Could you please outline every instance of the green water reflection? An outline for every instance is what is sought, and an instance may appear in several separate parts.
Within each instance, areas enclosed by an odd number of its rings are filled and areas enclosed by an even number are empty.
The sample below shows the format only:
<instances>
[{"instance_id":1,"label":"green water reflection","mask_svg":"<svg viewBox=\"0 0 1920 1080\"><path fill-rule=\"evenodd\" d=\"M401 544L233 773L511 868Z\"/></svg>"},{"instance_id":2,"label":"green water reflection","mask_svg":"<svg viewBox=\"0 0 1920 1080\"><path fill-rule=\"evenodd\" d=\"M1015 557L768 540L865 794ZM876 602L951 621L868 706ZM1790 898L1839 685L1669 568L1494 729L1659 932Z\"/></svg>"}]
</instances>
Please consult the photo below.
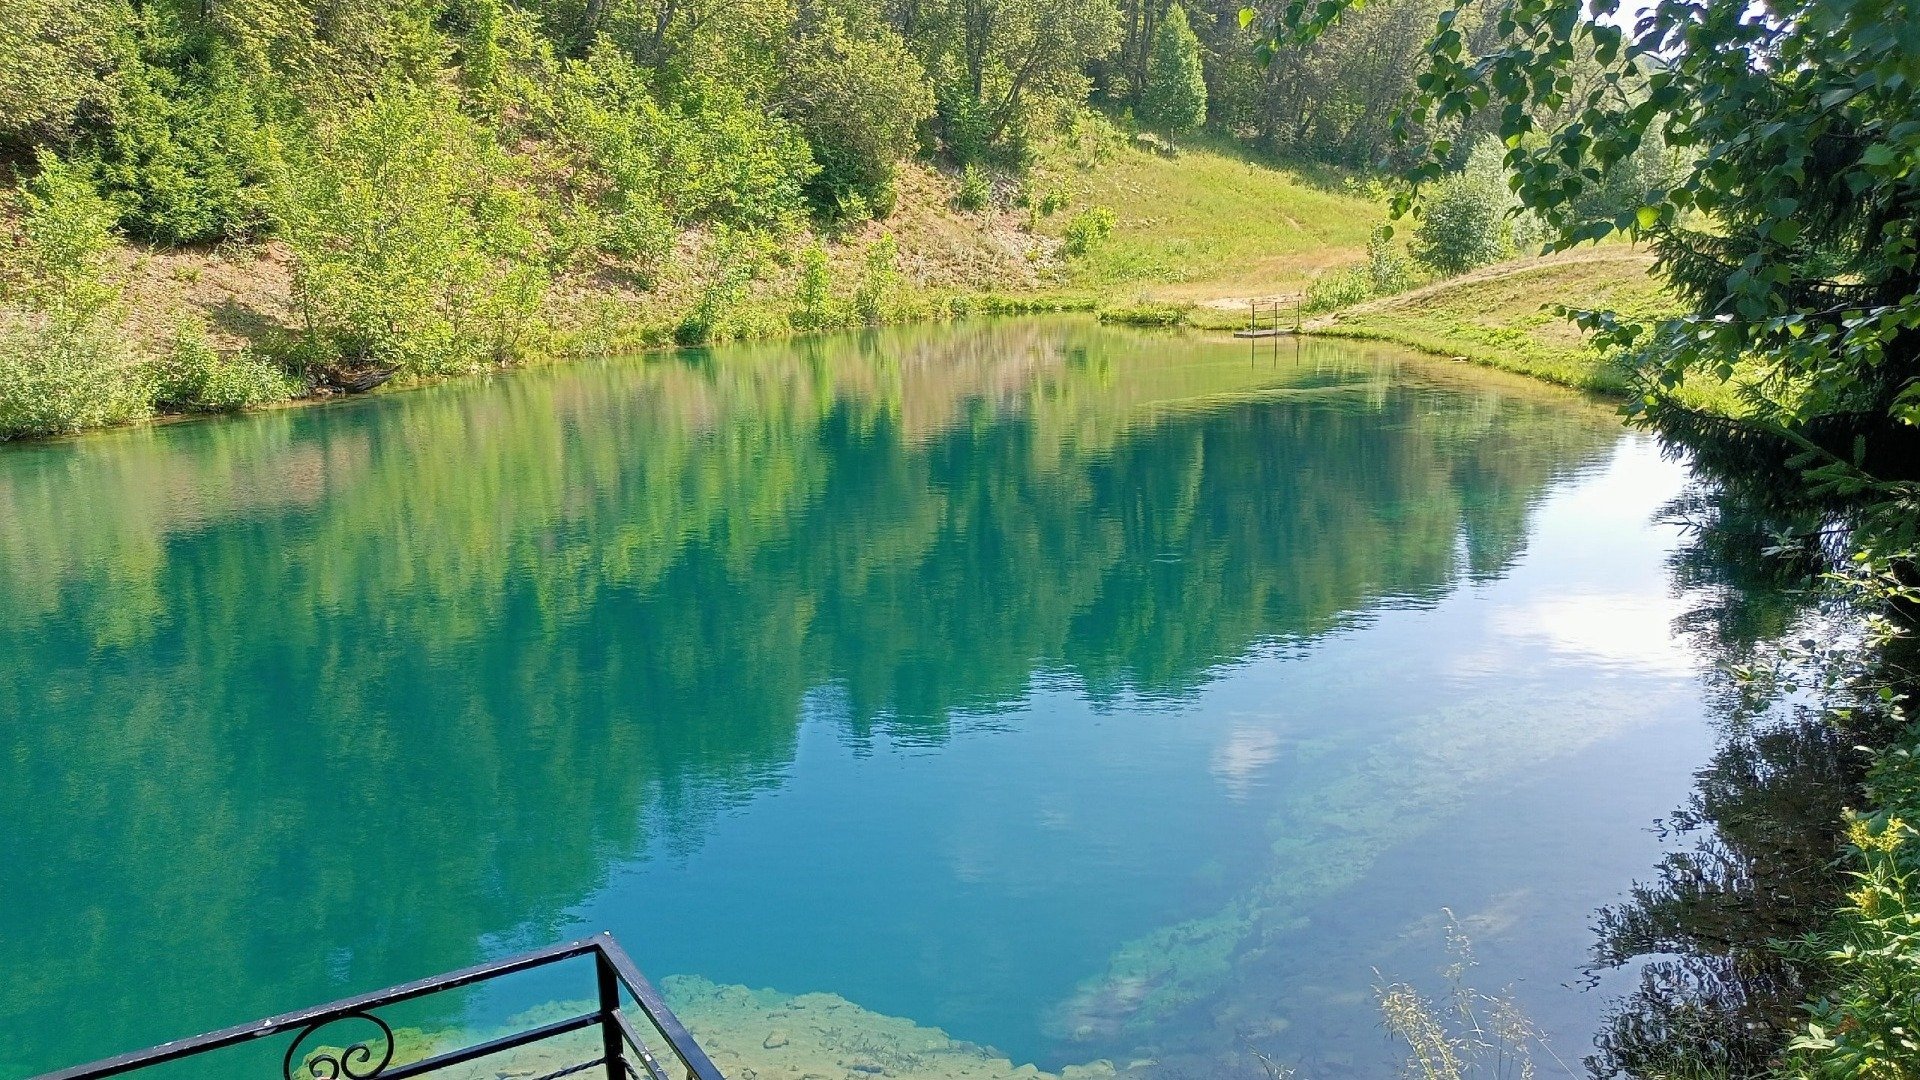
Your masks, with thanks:
<instances>
[{"instance_id":1,"label":"green water reflection","mask_svg":"<svg viewBox=\"0 0 1920 1080\"><path fill-rule=\"evenodd\" d=\"M323 407L0 450L0 1075L19 1075L407 978L609 924L651 970L836 995L1053 1067L1098 1056L1237 1054L1256 1002L1315 992L1272 966L1312 907L1355 887L1419 819L1430 824L1492 778L1617 729L1587 715L1593 696L1550 697L1572 728L1535 725L1544 687L1679 676L1618 665L1483 680L1410 722L1382 689L1445 686L1433 663L1459 626L1418 614L1508 574L1527 547L1541 499L1614 460L1618 421L1577 400L1365 348L1321 343L1271 353L1058 320L909 331L556 369ZM1321 730L1235 726L1284 700ZM959 839L991 838L971 870ZM1276 879L1275 859L1317 868ZM1176 1048L1173 1027L1211 1044Z\"/></svg>"}]
</instances>

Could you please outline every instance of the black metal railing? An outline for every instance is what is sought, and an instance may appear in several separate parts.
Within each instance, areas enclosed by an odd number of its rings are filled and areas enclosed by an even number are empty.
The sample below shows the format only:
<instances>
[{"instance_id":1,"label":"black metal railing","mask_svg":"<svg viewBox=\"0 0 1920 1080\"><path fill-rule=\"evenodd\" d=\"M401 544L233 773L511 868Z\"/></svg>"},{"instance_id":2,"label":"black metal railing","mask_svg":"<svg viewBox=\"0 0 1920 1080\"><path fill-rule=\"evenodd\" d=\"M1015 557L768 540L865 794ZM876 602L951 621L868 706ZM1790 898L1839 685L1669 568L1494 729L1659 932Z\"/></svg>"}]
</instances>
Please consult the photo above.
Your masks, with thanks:
<instances>
[{"instance_id":1,"label":"black metal railing","mask_svg":"<svg viewBox=\"0 0 1920 1080\"><path fill-rule=\"evenodd\" d=\"M721 1074L615 940L606 933L433 977L50 1073L35 1080L87 1080L120 1075L294 1032L281 1061L282 1080L405 1080L597 1027L600 1034L599 1055L546 1073L544 1080L571 1075L604 1075L610 1080L674 1080L654 1050L661 1045L685 1072L686 1080L724 1080ZM576 1015L397 1065L394 1029L376 1011L391 1005L589 956L594 959L596 1008ZM320 1037L337 1025L352 1025L366 1035L338 1047ZM646 1028L637 1028L625 1002L630 998ZM652 1032L654 1046L641 1036L643 1030Z\"/></svg>"}]
</instances>

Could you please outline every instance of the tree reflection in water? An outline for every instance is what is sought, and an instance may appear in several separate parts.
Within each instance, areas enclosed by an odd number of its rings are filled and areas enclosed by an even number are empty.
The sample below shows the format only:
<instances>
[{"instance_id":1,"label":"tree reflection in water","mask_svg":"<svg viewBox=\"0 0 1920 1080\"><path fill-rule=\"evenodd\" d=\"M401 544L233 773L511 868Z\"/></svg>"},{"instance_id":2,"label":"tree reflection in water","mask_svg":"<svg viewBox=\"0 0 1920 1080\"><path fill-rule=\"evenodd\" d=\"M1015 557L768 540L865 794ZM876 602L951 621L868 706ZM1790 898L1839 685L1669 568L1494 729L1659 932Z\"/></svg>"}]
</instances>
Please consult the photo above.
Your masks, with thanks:
<instances>
[{"instance_id":1,"label":"tree reflection in water","mask_svg":"<svg viewBox=\"0 0 1920 1080\"><path fill-rule=\"evenodd\" d=\"M1690 800L1655 827L1684 847L1665 856L1650 881L1635 884L1627 901L1598 912L1592 972L1639 965L1638 987L1609 1008L1586 1065L1597 1076L1756 1076L1775 1061L1817 987L1817 973L1787 944L1818 930L1841 897L1844 876L1836 872L1845 809L1859 804L1870 748L1891 736L1870 707L1851 699L1843 686L1812 687L1827 671L1801 663L1798 677L1764 677L1849 623L1843 600L1817 582L1832 553L1822 549L1819 523L1778 506L1762 508L1736 484L1703 483L1672 508L1673 516L1694 525L1692 540L1672 561L1676 586L1707 598L1684 622L1702 654L1717 661L1712 678L1722 726L1719 749L1699 774Z\"/></svg>"}]
</instances>

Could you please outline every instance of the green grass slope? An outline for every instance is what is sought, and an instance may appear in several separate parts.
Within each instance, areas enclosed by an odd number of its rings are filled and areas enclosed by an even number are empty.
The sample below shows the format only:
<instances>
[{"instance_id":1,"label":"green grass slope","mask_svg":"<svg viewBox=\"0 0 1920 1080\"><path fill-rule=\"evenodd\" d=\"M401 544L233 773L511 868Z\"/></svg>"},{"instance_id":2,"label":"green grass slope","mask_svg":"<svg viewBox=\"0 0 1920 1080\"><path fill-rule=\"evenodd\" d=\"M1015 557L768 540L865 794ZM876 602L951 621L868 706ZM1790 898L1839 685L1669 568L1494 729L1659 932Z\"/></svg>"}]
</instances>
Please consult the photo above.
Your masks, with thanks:
<instances>
[{"instance_id":1,"label":"green grass slope","mask_svg":"<svg viewBox=\"0 0 1920 1080\"><path fill-rule=\"evenodd\" d=\"M1199 145L1172 156L1129 146L1098 152L1061 152L1036 169L1035 190L1057 190L1069 196L1069 209L1042 222L1041 229L1058 237L1080 207L1104 206L1117 216L1112 236L1065 266L1069 286L1114 301L1196 302L1298 291L1318 271L1363 260L1369 231L1386 216L1379 200L1260 162L1230 148Z\"/></svg>"},{"instance_id":2,"label":"green grass slope","mask_svg":"<svg viewBox=\"0 0 1920 1080\"><path fill-rule=\"evenodd\" d=\"M1621 394L1629 388L1624 371L1587 342L1572 322L1554 312L1554 305L1613 310L1636 316L1654 316L1673 309L1673 300L1649 271L1653 260L1645 253L1622 246L1608 246L1547 258L1503 263L1396 296L1363 303L1307 325L1311 333L1395 342L1437 355L1462 357L1474 362L1581 389Z\"/></svg>"}]
</instances>

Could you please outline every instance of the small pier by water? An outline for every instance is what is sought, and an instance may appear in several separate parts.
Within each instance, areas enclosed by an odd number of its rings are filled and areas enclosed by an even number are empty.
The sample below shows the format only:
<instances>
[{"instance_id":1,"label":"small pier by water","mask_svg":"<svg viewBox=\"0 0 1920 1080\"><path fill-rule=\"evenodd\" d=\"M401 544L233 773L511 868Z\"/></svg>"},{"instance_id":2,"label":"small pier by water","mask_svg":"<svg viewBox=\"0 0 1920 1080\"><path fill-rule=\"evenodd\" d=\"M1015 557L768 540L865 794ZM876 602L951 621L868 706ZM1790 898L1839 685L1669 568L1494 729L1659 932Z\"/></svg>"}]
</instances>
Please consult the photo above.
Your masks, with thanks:
<instances>
[{"instance_id":1,"label":"small pier by water","mask_svg":"<svg viewBox=\"0 0 1920 1080\"><path fill-rule=\"evenodd\" d=\"M1236 338L1263 338L1293 335L1301 332L1302 300L1296 296L1290 305L1283 298L1249 299L1249 318L1246 328L1233 332ZM1290 323L1282 321L1288 313L1292 316Z\"/></svg>"}]
</instances>

